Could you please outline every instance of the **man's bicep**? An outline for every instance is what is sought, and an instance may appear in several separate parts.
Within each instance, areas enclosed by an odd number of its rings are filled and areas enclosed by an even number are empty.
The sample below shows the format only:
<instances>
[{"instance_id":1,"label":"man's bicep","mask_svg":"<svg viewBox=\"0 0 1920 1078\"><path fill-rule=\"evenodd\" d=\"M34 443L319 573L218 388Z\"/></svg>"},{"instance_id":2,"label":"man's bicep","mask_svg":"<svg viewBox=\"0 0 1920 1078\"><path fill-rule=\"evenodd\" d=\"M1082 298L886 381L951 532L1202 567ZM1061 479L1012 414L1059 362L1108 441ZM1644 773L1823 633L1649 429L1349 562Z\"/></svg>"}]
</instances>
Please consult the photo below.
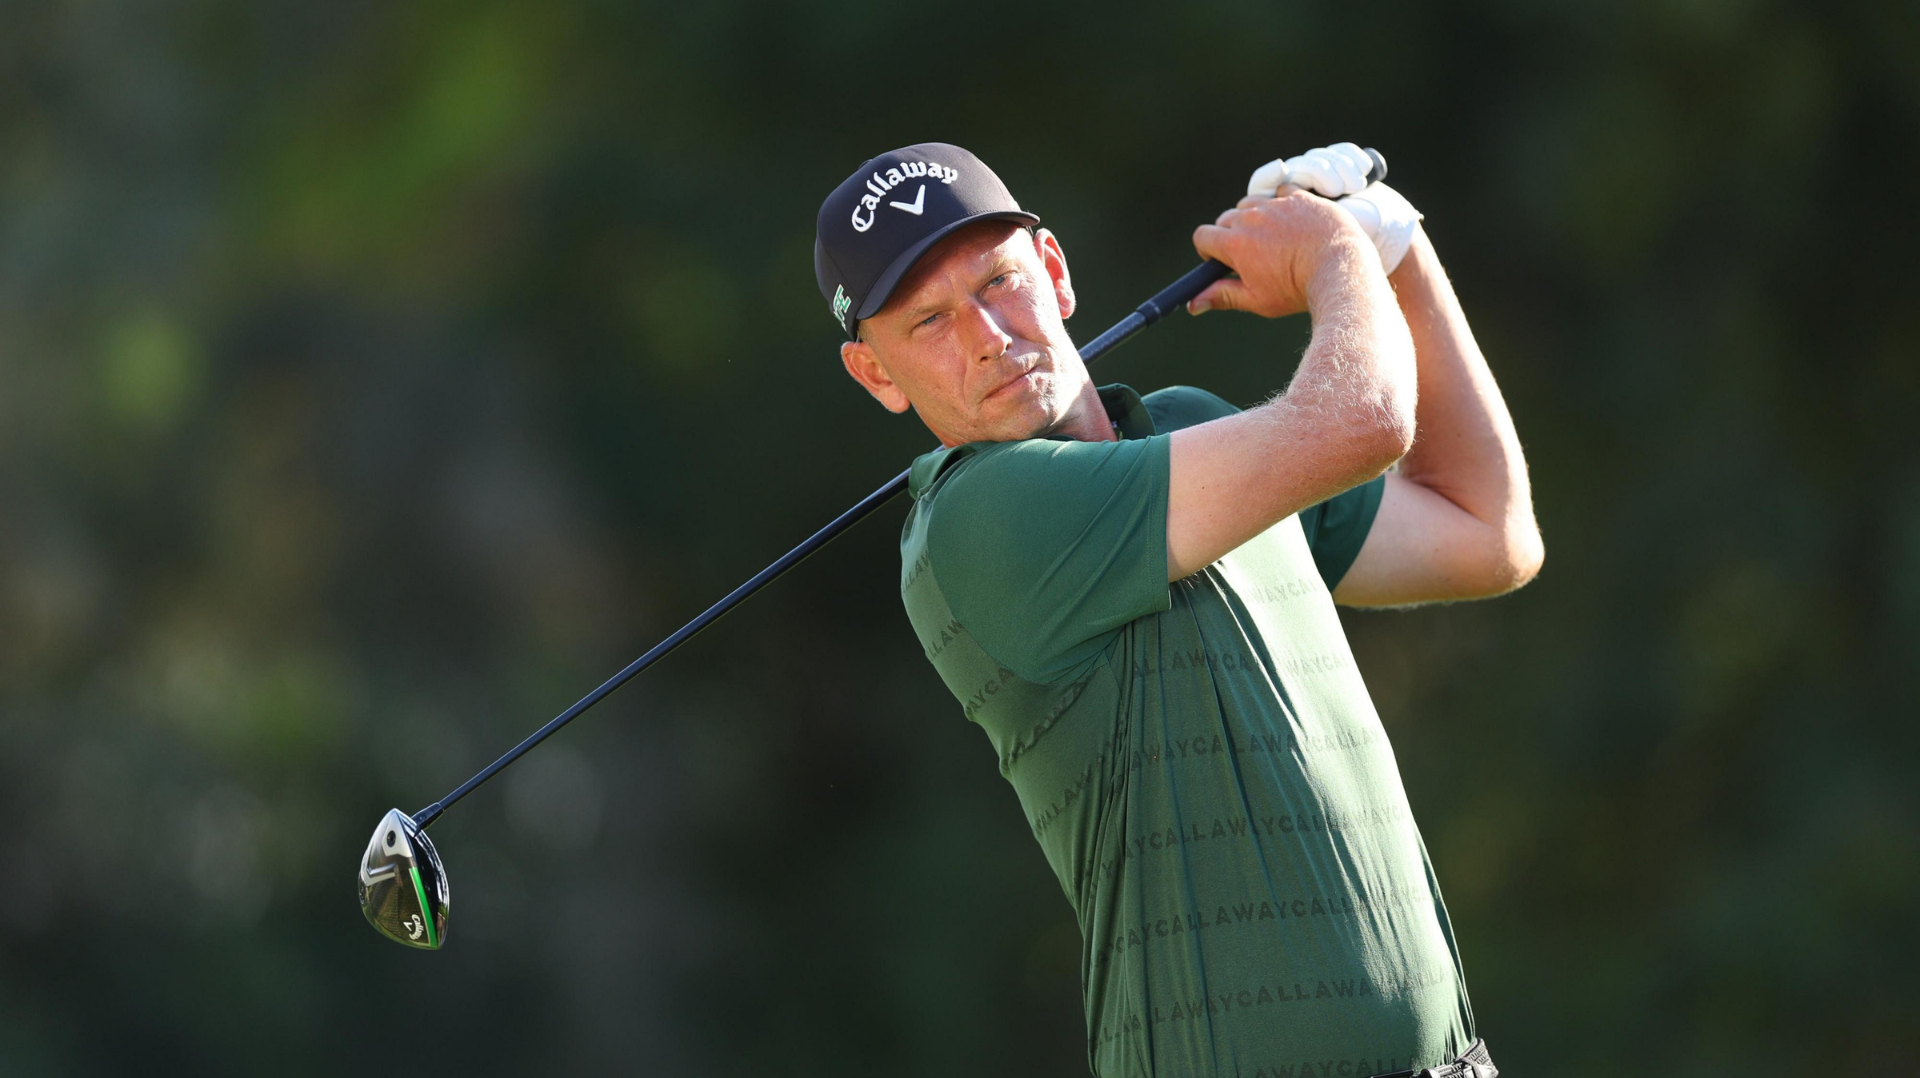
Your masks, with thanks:
<instances>
[{"instance_id":1,"label":"man's bicep","mask_svg":"<svg viewBox=\"0 0 1920 1078\"><path fill-rule=\"evenodd\" d=\"M1376 519L1387 477L1382 475L1300 512L1297 516L1319 573L1330 591L1338 586L1353 564Z\"/></svg>"},{"instance_id":2,"label":"man's bicep","mask_svg":"<svg viewBox=\"0 0 1920 1078\"><path fill-rule=\"evenodd\" d=\"M1269 405L1174 432L1171 436L1167 543L1169 580L1179 580L1201 569L1287 517L1374 478L1384 466L1352 451L1352 446L1325 435L1324 426L1286 408Z\"/></svg>"},{"instance_id":3,"label":"man's bicep","mask_svg":"<svg viewBox=\"0 0 1920 1078\"><path fill-rule=\"evenodd\" d=\"M1494 530L1436 491L1389 472L1373 524L1355 560L1332 593L1337 603L1352 606L1392 606L1483 597L1494 592L1486 586L1490 545L1496 538Z\"/></svg>"}]
</instances>

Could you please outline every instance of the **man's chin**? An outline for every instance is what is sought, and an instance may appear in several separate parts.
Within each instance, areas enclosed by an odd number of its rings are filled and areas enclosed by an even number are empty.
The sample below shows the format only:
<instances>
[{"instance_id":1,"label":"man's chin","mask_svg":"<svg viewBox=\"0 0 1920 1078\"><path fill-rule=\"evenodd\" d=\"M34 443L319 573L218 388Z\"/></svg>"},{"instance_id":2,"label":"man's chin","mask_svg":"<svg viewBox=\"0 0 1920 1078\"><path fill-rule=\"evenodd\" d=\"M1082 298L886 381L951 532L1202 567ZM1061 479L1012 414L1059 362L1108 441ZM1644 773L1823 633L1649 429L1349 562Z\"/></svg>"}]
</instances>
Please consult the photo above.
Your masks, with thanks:
<instances>
[{"instance_id":1,"label":"man's chin","mask_svg":"<svg viewBox=\"0 0 1920 1078\"><path fill-rule=\"evenodd\" d=\"M991 425L1001 435L993 440L1004 441L1026 440L1048 435L1065 422L1065 416L1052 406L1053 402L1038 394L1034 394L1010 407L1001 419Z\"/></svg>"},{"instance_id":2,"label":"man's chin","mask_svg":"<svg viewBox=\"0 0 1920 1078\"><path fill-rule=\"evenodd\" d=\"M1070 409L1061 406L1052 383L1036 387L1026 387L1005 393L991 394L983 401L965 430L961 441L949 443L1019 441L1048 436L1068 423Z\"/></svg>"}]
</instances>

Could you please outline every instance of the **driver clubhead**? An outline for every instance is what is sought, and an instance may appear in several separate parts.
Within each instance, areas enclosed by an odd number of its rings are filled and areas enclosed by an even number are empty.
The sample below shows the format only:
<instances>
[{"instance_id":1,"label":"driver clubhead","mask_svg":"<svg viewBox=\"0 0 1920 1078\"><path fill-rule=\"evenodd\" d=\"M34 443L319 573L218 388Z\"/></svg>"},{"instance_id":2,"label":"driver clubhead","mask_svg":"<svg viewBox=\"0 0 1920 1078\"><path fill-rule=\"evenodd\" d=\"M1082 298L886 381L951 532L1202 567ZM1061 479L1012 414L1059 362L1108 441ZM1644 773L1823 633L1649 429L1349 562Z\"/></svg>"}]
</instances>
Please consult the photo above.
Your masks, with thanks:
<instances>
[{"instance_id":1,"label":"driver clubhead","mask_svg":"<svg viewBox=\"0 0 1920 1078\"><path fill-rule=\"evenodd\" d=\"M422 828L409 816L396 808L389 811L373 834L363 856L358 875L359 900L366 918L381 934L404 945L424 949L438 949L445 943L449 905L449 888L439 856Z\"/></svg>"}]
</instances>

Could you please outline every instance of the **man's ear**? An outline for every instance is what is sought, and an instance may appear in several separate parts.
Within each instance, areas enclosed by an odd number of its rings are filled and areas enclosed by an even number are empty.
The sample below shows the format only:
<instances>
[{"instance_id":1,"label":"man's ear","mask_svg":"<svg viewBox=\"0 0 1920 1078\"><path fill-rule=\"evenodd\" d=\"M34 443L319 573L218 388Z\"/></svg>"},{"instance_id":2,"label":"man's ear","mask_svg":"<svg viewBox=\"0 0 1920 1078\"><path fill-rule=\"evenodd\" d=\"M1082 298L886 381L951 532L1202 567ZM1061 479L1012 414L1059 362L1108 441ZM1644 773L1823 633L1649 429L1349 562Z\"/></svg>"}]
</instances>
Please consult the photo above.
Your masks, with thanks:
<instances>
[{"instance_id":1,"label":"man's ear","mask_svg":"<svg viewBox=\"0 0 1920 1078\"><path fill-rule=\"evenodd\" d=\"M1077 306L1065 257L1056 236L1046 229L1040 228L1034 231L1034 243L1049 276L1053 283L1062 319L1070 318Z\"/></svg>"},{"instance_id":2,"label":"man's ear","mask_svg":"<svg viewBox=\"0 0 1920 1078\"><path fill-rule=\"evenodd\" d=\"M841 358L849 375L890 411L897 414L906 412L911 405L905 393L892 379L879 360L871 345L863 341L855 340L841 344Z\"/></svg>"}]
</instances>

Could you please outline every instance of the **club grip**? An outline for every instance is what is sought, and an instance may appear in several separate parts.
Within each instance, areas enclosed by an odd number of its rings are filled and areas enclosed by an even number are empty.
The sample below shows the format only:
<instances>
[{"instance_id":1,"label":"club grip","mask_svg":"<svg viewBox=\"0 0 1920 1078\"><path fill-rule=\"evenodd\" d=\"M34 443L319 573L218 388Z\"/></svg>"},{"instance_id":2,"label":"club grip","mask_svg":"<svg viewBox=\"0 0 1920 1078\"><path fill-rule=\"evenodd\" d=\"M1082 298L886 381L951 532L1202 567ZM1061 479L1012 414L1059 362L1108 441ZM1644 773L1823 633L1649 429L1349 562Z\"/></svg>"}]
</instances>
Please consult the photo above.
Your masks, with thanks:
<instances>
[{"instance_id":1,"label":"club grip","mask_svg":"<svg viewBox=\"0 0 1920 1078\"><path fill-rule=\"evenodd\" d=\"M1233 272L1225 263L1210 259L1193 268L1137 307L1135 311L1143 317L1147 325L1153 324L1166 314L1183 307L1207 287Z\"/></svg>"},{"instance_id":2,"label":"club grip","mask_svg":"<svg viewBox=\"0 0 1920 1078\"><path fill-rule=\"evenodd\" d=\"M1388 173L1387 163L1384 157L1378 150L1371 147L1364 147L1363 150L1372 162L1366 177L1368 184L1384 181Z\"/></svg>"}]
</instances>

